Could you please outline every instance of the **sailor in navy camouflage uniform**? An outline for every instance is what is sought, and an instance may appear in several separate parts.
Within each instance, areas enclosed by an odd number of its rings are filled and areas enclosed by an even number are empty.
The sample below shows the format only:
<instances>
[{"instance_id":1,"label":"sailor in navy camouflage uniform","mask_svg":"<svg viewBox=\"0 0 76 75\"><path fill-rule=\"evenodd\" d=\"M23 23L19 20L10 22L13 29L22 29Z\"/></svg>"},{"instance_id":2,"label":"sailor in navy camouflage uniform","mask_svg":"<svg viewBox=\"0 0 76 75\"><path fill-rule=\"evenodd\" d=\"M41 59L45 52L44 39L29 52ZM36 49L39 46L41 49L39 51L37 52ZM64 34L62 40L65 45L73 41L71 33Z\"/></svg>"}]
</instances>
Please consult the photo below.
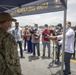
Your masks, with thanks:
<instances>
[{"instance_id":1,"label":"sailor in navy camouflage uniform","mask_svg":"<svg viewBox=\"0 0 76 75\"><path fill-rule=\"evenodd\" d=\"M16 44L15 40L11 34L6 31L11 27L12 20L13 21L17 21L11 17L10 14L6 13L0 13L0 75L22 75L21 72L20 61L19 60L17 48L17 42Z\"/></svg>"}]
</instances>

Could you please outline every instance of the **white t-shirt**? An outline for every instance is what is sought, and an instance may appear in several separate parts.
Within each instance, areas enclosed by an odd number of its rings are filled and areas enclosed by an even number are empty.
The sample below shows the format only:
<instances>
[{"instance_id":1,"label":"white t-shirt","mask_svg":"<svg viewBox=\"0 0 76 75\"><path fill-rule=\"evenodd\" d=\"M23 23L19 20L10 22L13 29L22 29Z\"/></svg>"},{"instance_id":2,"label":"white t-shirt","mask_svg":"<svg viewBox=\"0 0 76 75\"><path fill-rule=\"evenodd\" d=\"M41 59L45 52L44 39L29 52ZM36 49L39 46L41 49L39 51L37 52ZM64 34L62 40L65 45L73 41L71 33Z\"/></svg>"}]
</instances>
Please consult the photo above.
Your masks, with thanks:
<instances>
[{"instance_id":1,"label":"white t-shirt","mask_svg":"<svg viewBox=\"0 0 76 75\"><path fill-rule=\"evenodd\" d=\"M65 43L65 52L72 53L74 53L74 40L75 34L73 30L74 29L69 28L66 32ZM59 44L63 44L62 43L63 40L60 39L63 39L63 35L58 35L60 36L56 36L58 37L56 38L61 40L59 43Z\"/></svg>"}]
</instances>

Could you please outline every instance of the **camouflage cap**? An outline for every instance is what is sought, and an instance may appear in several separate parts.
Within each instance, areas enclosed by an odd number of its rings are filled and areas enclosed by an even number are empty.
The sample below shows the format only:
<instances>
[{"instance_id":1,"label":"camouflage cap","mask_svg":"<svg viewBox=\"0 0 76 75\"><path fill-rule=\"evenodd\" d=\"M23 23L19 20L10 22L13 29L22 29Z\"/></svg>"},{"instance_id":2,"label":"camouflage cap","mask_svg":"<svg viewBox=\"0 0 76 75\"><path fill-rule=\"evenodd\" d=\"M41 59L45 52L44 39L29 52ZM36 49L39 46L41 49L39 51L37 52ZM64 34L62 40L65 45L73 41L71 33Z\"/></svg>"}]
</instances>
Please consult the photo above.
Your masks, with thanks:
<instances>
[{"instance_id":1,"label":"camouflage cap","mask_svg":"<svg viewBox=\"0 0 76 75\"><path fill-rule=\"evenodd\" d=\"M11 21L16 22L16 19L12 18L12 16L8 13L0 13L0 21Z\"/></svg>"}]
</instances>

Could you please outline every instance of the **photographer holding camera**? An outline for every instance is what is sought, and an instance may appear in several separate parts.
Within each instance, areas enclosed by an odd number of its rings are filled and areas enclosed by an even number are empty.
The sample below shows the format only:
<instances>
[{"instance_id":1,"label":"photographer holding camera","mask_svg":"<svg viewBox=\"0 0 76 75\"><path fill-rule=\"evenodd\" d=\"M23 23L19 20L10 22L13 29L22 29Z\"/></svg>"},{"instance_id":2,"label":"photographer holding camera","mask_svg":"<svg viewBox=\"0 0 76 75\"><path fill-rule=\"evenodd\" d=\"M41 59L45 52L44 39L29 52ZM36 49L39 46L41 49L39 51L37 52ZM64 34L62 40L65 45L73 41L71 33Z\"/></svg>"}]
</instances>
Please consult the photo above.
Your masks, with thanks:
<instances>
[{"instance_id":1,"label":"photographer holding camera","mask_svg":"<svg viewBox=\"0 0 76 75\"><path fill-rule=\"evenodd\" d=\"M50 34L50 29L49 29L47 24L45 24L44 28L45 26L45 28L42 34L42 38L43 48L43 57L45 57L45 49L47 45L48 51L48 58L50 58L50 38L47 37L50 36L51 32Z\"/></svg>"},{"instance_id":2,"label":"photographer holding camera","mask_svg":"<svg viewBox=\"0 0 76 75\"><path fill-rule=\"evenodd\" d=\"M40 38L41 32L38 28L38 25L36 23L35 25L32 31L31 30L32 36L32 43L33 55L34 57L36 55L35 50L35 46L37 48L38 60L40 57L40 45L39 41L40 43Z\"/></svg>"},{"instance_id":3,"label":"photographer holding camera","mask_svg":"<svg viewBox=\"0 0 76 75\"><path fill-rule=\"evenodd\" d=\"M60 55L60 50L62 45L56 44L56 49L57 47L56 54L56 59L55 64L57 64L58 65L60 61L59 57ZM56 35L61 35L62 33L62 24L60 22L56 27L55 35L58 36ZM59 39L58 41L60 41Z\"/></svg>"}]
</instances>

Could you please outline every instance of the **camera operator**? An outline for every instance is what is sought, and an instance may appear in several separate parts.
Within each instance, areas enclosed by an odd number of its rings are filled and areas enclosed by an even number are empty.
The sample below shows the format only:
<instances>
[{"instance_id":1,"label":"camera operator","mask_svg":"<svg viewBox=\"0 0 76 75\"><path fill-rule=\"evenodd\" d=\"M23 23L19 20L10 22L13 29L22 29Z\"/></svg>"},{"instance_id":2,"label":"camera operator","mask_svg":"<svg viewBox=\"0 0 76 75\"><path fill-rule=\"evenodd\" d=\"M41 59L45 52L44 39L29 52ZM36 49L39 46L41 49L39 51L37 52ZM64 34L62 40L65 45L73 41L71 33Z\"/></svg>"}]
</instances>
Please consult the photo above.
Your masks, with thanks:
<instances>
[{"instance_id":1,"label":"camera operator","mask_svg":"<svg viewBox=\"0 0 76 75\"><path fill-rule=\"evenodd\" d=\"M45 49L47 45L48 51L48 58L50 58L50 38L46 37L49 36L50 36L51 32L50 34L50 30L47 24L45 24L44 28L45 26L45 28L42 34L42 38L43 48L43 57L45 57Z\"/></svg>"},{"instance_id":2,"label":"camera operator","mask_svg":"<svg viewBox=\"0 0 76 75\"><path fill-rule=\"evenodd\" d=\"M55 64L57 64L58 65L60 61L59 57L60 55L60 50L62 45L56 44L56 49L57 47L56 54L56 59ZM58 36L56 35L61 35L62 33L62 24L60 22L56 27L55 35ZM60 41L59 39L58 41Z\"/></svg>"},{"instance_id":3,"label":"camera operator","mask_svg":"<svg viewBox=\"0 0 76 75\"><path fill-rule=\"evenodd\" d=\"M37 48L38 60L40 57L40 43L39 45L41 32L38 28L38 25L36 23L35 25L31 32L32 34L32 43L33 55L34 57L36 55L35 50L35 46Z\"/></svg>"}]
</instances>

